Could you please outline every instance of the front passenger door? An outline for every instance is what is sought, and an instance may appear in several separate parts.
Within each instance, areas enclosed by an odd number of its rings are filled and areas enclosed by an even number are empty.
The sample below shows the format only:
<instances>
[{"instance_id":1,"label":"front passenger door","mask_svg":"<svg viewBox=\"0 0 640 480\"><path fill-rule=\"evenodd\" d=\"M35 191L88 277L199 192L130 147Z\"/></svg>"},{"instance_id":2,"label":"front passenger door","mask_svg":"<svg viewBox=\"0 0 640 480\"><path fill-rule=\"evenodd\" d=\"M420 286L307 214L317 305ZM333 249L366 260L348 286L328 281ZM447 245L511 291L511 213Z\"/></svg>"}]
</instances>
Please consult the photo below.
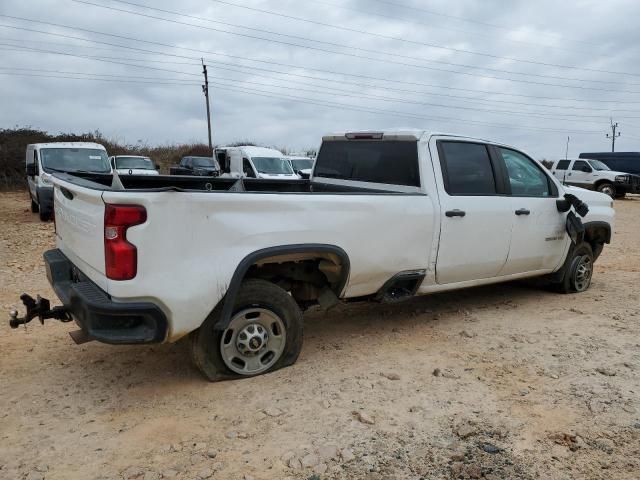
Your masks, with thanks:
<instances>
[{"instance_id":1,"label":"front passenger door","mask_svg":"<svg viewBox=\"0 0 640 480\"><path fill-rule=\"evenodd\" d=\"M500 274L505 275L555 269L563 257L568 240L565 227L566 215L558 212L556 202L558 198L558 188L539 164L522 153L508 148L497 148L503 159L511 193L511 216L513 223L511 245L507 262Z\"/></svg>"},{"instance_id":2,"label":"front passenger door","mask_svg":"<svg viewBox=\"0 0 640 480\"><path fill-rule=\"evenodd\" d=\"M593 188L594 182L592 176L593 169L591 167L585 160L576 160L573 164L570 171L567 174L567 178L566 182L573 185L585 188Z\"/></svg>"}]
</instances>

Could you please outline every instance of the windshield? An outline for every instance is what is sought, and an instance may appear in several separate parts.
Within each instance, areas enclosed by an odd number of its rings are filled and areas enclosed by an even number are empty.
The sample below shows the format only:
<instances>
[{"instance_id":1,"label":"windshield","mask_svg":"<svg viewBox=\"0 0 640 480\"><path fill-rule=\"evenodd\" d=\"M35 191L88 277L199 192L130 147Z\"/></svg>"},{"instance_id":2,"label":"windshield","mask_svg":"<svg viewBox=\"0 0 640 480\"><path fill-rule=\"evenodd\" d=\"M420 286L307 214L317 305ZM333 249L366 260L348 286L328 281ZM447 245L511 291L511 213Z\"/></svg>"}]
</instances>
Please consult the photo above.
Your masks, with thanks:
<instances>
[{"instance_id":1,"label":"windshield","mask_svg":"<svg viewBox=\"0 0 640 480\"><path fill-rule=\"evenodd\" d=\"M87 171L99 173L110 173L111 171L106 151L98 149L80 148L46 148L40 150L41 159L42 165L45 171L49 170L66 172Z\"/></svg>"},{"instance_id":2,"label":"windshield","mask_svg":"<svg viewBox=\"0 0 640 480\"><path fill-rule=\"evenodd\" d=\"M289 163L284 158L274 157L253 157L252 160L255 167L259 173L270 174L292 174L294 173Z\"/></svg>"},{"instance_id":3,"label":"windshield","mask_svg":"<svg viewBox=\"0 0 640 480\"><path fill-rule=\"evenodd\" d=\"M599 171L610 171L610 169L607 165L602 162L598 160L588 160L589 164L596 170Z\"/></svg>"},{"instance_id":4,"label":"windshield","mask_svg":"<svg viewBox=\"0 0 640 480\"><path fill-rule=\"evenodd\" d=\"M217 168L217 165L214 163L213 158L205 157L193 157L192 162L194 167L212 167Z\"/></svg>"},{"instance_id":5,"label":"windshield","mask_svg":"<svg viewBox=\"0 0 640 480\"><path fill-rule=\"evenodd\" d=\"M308 169L312 169L314 163L313 159L291 159L290 161L294 169L294 170L298 171Z\"/></svg>"},{"instance_id":6,"label":"windshield","mask_svg":"<svg viewBox=\"0 0 640 480\"><path fill-rule=\"evenodd\" d=\"M117 169L136 169L155 170L155 166L152 161L148 158L144 157L134 157L120 156L115 159Z\"/></svg>"}]
</instances>

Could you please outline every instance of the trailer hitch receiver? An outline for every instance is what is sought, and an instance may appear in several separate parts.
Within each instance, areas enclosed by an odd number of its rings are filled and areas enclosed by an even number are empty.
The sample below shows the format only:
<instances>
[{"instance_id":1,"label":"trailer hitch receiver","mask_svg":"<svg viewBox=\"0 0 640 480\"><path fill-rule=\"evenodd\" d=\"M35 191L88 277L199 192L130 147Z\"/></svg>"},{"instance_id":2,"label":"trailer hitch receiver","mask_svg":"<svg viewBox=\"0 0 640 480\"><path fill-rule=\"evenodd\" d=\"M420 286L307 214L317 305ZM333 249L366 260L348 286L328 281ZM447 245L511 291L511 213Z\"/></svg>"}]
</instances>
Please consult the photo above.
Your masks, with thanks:
<instances>
[{"instance_id":1,"label":"trailer hitch receiver","mask_svg":"<svg viewBox=\"0 0 640 480\"><path fill-rule=\"evenodd\" d=\"M55 319L64 322L68 322L72 320L71 316L65 307L61 306L50 308L50 301L37 295L36 300L26 293L19 296L26 309L26 313L24 317L18 317L18 311L13 309L10 313L10 317L9 324L12 329L16 329L21 325L25 325L37 317L42 325L45 319Z\"/></svg>"}]
</instances>

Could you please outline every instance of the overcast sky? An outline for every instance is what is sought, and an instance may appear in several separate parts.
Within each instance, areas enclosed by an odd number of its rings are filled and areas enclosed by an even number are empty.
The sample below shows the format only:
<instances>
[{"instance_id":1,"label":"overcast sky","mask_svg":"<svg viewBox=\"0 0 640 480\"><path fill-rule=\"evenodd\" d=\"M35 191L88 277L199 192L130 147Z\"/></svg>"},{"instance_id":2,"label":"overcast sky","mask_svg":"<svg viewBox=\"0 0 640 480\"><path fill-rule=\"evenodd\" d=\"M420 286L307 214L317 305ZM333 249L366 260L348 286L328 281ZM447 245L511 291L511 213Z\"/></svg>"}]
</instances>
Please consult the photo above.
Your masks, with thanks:
<instances>
[{"instance_id":1,"label":"overcast sky","mask_svg":"<svg viewBox=\"0 0 640 480\"><path fill-rule=\"evenodd\" d=\"M323 133L335 131L411 127L482 137L518 146L538 158L564 157L567 136L571 136L569 155L609 149L609 117L620 123L621 135L615 149L640 151L640 3L636 0L513 1L491 0L184 0L126 0L0 0L0 127L29 126L55 132L101 131L107 136L131 143L206 142L207 132L200 57L209 67L214 144L243 140L296 148L317 146Z\"/></svg>"}]
</instances>

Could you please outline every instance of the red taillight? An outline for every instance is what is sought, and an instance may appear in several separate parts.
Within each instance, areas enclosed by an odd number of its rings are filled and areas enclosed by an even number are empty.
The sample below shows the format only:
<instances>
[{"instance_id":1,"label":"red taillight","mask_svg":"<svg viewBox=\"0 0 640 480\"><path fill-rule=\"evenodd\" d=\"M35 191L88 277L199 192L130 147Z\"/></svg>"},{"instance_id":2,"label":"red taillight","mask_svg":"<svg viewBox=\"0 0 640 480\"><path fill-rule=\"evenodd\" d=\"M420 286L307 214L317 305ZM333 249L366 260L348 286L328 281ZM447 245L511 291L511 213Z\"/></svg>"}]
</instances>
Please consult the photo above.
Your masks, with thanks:
<instances>
[{"instance_id":1,"label":"red taillight","mask_svg":"<svg viewBox=\"0 0 640 480\"><path fill-rule=\"evenodd\" d=\"M143 206L107 204L105 207L104 224L105 263L106 276L113 280L129 280L135 278L137 271L137 248L126 240L126 232L129 227L144 223L147 218L146 210Z\"/></svg>"}]
</instances>

